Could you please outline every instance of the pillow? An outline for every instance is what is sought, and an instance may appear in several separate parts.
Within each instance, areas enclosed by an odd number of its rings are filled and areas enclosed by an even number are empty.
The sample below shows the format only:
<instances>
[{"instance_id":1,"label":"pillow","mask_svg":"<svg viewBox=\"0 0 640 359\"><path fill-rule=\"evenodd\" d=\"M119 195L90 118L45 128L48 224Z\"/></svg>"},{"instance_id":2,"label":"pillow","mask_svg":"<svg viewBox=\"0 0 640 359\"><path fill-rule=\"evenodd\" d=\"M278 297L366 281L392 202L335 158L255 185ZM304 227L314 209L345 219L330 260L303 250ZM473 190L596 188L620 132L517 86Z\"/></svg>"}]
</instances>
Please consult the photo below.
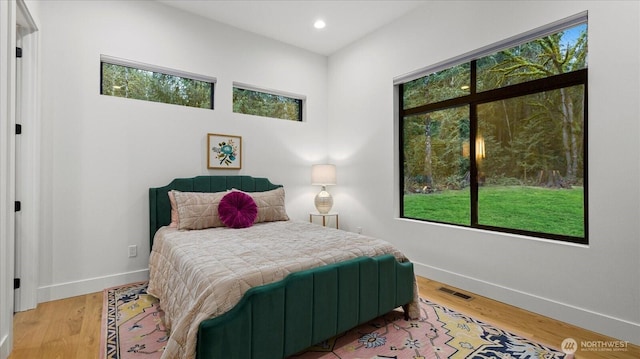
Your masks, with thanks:
<instances>
[{"instance_id":1,"label":"pillow","mask_svg":"<svg viewBox=\"0 0 640 359\"><path fill-rule=\"evenodd\" d=\"M201 229L224 226L218 215L218 207L220 200L229 192L200 193L202 192L182 192L173 190L173 192L176 202L178 217L178 229Z\"/></svg>"},{"instance_id":2,"label":"pillow","mask_svg":"<svg viewBox=\"0 0 640 359\"><path fill-rule=\"evenodd\" d=\"M283 186L273 190L262 192L244 192L252 197L256 204L258 209L258 214L255 223L278 221L284 221L289 220L285 207L285 194ZM235 189L232 191L241 191Z\"/></svg>"},{"instance_id":3,"label":"pillow","mask_svg":"<svg viewBox=\"0 0 640 359\"><path fill-rule=\"evenodd\" d=\"M222 222L227 226L233 228L244 228L252 226L258 214L258 209L255 202L251 196L243 192L238 191L234 191L225 195L221 200L218 207L219 216Z\"/></svg>"},{"instance_id":4,"label":"pillow","mask_svg":"<svg viewBox=\"0 0 640 359\"><path fill-rule=\"evenodd\" d=\"M177 206L175 198L173 191L169 191L168 194L170 202L171 208L171 222L169 226L169 227L173 228L177 228L179 219L178 215Z\"/></svg>"}]
</instances>

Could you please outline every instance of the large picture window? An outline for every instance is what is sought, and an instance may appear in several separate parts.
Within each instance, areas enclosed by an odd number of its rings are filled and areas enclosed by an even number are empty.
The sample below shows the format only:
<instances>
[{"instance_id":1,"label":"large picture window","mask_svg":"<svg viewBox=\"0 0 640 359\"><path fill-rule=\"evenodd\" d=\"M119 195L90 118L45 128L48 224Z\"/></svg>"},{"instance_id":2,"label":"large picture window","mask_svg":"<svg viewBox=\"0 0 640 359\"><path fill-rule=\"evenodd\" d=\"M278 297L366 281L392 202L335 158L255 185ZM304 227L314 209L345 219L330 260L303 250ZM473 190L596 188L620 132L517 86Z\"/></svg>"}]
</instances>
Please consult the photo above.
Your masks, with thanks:
<instances>
[{"instance_id":1,"label":"large picture window","mask_svg":"<svg viewBox=\"0 0 640 359\"><path fill-rule=\"evenodd\" d=\"M101 82L100 93L104 95L186 106L209 109L213 109L214 90L215 78L208 77L136 62L102 55L101 60Z\"/></svg>"},{"instance_id":2,"label":"large picture window","mask_svg":"<svg viewBox=\"0 0 640 359\"><path fill-rule=\"evenodd\" d=\"M587 207L587 28L586 15L580 15L567 20L507 41L508 46L483 49L445 65L440 64L397 82L401 182L400 211L401 217L588 244Z\"/></svg>"}]
</instances>

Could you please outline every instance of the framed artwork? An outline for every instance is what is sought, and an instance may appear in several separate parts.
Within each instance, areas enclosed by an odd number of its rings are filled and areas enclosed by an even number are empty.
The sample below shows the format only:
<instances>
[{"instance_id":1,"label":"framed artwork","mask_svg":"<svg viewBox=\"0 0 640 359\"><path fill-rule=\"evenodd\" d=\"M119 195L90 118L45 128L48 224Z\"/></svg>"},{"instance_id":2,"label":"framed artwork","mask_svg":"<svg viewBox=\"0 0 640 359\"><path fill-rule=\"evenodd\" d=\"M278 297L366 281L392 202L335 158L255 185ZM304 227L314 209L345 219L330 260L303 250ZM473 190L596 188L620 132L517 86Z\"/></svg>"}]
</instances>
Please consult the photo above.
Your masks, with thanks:
<instances>
[{"instance_id":1,"label":"framed artwork","mask_svg":"<svg viewBox=\"0 0 640 359\"><path fill-rule=\"evenodd\" d=\"M209 133L207 141L207 160L209 169L241 169L242 159L242 140L240 136L227 135L221 134L215 134Z\"/></svg>"}]
</instances>

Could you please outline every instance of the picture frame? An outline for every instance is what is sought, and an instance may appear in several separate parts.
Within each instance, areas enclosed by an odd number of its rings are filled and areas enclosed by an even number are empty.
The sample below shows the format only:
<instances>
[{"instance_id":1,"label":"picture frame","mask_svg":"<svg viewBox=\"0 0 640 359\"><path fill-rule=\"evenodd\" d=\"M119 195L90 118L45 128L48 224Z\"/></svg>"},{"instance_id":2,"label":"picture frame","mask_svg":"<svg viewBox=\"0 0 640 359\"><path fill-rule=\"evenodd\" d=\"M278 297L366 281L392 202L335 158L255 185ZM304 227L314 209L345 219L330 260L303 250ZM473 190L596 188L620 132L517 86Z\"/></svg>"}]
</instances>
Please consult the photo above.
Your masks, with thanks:
<instances>
[{"instance_id":1,"label":"picture frame","mask_svg":"<svg viewBox=\"0 0 640 359\"><path fill-rule=\"evenodd\" d=\"M208 133L207 138L207 167L210 169L229 169L234 170L241 169L242 165L242 140L241 136L221 134Z\"/></svg>"}]
</instances>

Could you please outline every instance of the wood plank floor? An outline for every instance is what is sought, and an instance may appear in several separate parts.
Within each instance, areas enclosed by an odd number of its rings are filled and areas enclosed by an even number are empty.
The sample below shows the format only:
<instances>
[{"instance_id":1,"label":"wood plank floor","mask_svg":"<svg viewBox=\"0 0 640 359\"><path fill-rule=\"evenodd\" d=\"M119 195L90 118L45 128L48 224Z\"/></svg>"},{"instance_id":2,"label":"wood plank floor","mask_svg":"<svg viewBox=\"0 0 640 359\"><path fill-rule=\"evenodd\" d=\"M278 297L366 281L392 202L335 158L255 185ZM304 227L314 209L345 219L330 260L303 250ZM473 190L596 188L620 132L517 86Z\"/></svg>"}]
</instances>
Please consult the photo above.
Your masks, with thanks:
<instances>
[{"instance_id":1,"label":"wood plank floor","mask_svg":"<svg viewBox=\"0 0 640 359\"><path fill-rule=\"evenodd\" d=\"M599 334L521 309L468 292L434 281L420 277L418 277L419 294L424 298L503 329L546 345L559 349L563 340L567 338L572 338L577 341L579 349L581 341L611 341L616 339ZM629 344L626 351L613 352L607 351L577 351L574 358L613 359L640 359L640 347ZM471 300L465 300L438 290L442 286L473 297Z\"/></svg>"},{"instance_id":2,"label":"wood plank floor","mask_svg":"<svg viewBox=\"0 0 640 359\"><path fill-rule=\"evenodd\" d=\"M103 296L102 292L39 304L36 309L18 313L14 317L14 350L8 359L88 359L99 358ZM555 348L559 348L562 341L566 338L574 338L580 347L581 341L610 341L614 339L517 308L424 278L418 277L420 292L422 297L488 323ZM627 351L611 352L597 351L599 352L577 351L575 358L634 359L640 358L640 347L629 344ZM439 291L442 286L473 296L470 301Z\"/></svg>"},{"instance_id":3,"label":"wood plank floor","mask_svg":"<svg viewBox=\"0 0 640 359\"><path fill-rule=\"evenodd\" d=\"M36 309L15 314L14 319L14 333L13 350L9 359L70 359L74 358L83 359L99 358L99 350L101 330L101 321L103 301L103 296L101 292L55 301L40 303Z\"/></svg>"}]
</instances>

